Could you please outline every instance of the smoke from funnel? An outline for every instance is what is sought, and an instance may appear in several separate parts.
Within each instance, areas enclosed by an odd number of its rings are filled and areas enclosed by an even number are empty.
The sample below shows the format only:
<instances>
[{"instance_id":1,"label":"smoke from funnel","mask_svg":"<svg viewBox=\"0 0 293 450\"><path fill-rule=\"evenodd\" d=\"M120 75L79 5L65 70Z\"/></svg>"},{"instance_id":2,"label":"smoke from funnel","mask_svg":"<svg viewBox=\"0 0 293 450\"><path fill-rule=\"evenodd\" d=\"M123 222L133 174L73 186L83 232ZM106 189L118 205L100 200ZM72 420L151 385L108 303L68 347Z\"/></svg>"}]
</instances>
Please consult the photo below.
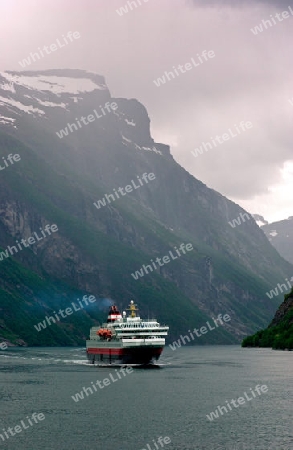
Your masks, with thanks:
<instances>
[{"instance_id":1,"label":"smoke from funnel","mask_svg":"<svg viewBox=\"0 0 293 450\"><path fill-rule=\"evenodd\" d=\"M101 310L102 310L111 306L114 305L114 301L112 299L106 298L100 298L102 299L97 299L98 304L98 308Z\"/></svg>"}]
</instances>

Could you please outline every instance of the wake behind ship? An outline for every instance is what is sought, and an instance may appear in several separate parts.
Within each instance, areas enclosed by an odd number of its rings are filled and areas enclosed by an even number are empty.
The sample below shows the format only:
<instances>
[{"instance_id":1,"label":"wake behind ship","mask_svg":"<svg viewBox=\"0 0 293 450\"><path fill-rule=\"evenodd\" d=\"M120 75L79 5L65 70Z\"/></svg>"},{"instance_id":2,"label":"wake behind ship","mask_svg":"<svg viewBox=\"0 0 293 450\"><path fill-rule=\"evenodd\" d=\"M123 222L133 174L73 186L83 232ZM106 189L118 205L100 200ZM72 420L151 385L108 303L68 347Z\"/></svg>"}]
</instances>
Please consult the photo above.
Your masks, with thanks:
<instances>
[{"instance_id":1,"label":"wake behind ship","mask_svg":"<svg viewBox=\"0 0 293 450\"><path fill-rule=\"evenodd\" d=\"M128 309L129 313L128 318L125 310L122 317L116 306L111 306L108 317L107 322L100 327L92 327L90 330L90 338L86 342L86 349L88 360L93 364L148 364L159 359L165 344L165 338L168 334L169 327L160 325L156 319L150 319L144 320L139 317L137 307L132 300Z\"/></svg>"}]
</instances>

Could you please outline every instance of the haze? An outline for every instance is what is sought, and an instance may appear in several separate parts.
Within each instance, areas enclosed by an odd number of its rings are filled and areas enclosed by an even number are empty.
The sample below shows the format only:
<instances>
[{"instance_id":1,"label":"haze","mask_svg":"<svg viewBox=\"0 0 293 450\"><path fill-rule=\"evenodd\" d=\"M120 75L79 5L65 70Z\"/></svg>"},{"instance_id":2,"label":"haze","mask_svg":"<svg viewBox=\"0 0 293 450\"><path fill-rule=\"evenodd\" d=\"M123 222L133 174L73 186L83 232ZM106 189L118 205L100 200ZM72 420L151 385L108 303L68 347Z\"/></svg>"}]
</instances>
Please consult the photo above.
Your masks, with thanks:
<instances>
[{"instance_id":1,"label":"haze","mask_svg":"<svg viewBox=\"0 0 293 450\"><path fill-rule=\"evenodd\" d=\"M152 135L156 140L170 145L173 156L188 172L251 212L261 214L269 221L279 220L292 215L293 183L292 135L290 127L293 114L292 55L293 14L256 35L250 30L265 20L292 7L293 1L226 1L140 0L141 5L121 15L116 12L128 2L124 0L26 0L0 0L1 26L0 32L1 52L0 70L23 70L19 62L40 47L54 43L69 31L81 33L79 39L31 64L26 70L38 70L54 68L79 68L104 75L112 95L117 97L136 98L146 106L151 120ZM254 127L195 157L190 152L217 135L221 135L242 121L250 121ZM154 80L197 57L203 50L214 51L215 57L171 79L161 86L156 86Z\"/></svg>"}]
</instances>

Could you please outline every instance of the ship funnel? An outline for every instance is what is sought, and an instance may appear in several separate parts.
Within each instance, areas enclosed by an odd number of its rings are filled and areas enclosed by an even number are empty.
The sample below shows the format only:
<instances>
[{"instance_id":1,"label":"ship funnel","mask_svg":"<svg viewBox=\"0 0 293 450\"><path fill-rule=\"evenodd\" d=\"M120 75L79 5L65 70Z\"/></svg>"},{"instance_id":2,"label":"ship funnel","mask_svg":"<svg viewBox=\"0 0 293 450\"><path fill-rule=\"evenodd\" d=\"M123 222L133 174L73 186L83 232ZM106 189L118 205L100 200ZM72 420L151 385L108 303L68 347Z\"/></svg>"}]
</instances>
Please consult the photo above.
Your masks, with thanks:
<instances>
[{"instance_id":1,"label":"ship funnel","mask_svg":"<svg viewBox=\"0 0 293 450\"><path fill-rule=\"evenodd\" d=\"M110 307L108 316L107 323L115 322L117 320L122 318L122 317L119 311L115 305L114 305Z\"/></svg>"}]
</instances>

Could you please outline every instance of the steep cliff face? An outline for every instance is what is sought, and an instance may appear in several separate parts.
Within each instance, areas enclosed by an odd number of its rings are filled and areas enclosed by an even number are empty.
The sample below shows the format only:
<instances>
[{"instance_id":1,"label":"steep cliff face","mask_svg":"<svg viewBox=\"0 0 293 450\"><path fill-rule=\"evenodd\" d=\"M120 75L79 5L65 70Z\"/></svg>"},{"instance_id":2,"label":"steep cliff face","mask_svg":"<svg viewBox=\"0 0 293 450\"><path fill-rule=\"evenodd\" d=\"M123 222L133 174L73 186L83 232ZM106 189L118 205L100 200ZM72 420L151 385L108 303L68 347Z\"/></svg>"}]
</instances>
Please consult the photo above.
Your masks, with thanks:
<instances>
[{"instance_id":1,"label":"steep cliff face","mask_svg":"<svg viewBox=\"0 0 293 450\"><path fill-rule=\"evenodd\" d=\"M39 305L38 318L57 306L60 289L66 299L69 291L89 293L99 297L109 297L125 306L132 296L140 303L142 314L152 313L171 325L171 338L204 323L211 316L228 313L232 318L225 328L204 338L200 343L211 342L228 343L238 341L251 330L266 324L276 307L279 298L268 300L265 296L267 289L292 274L293 267L279 256L251 217L234 227L228 224L245 211L192 176L175 162L167 145L154 142L150 134L150 121L146 109L136 100L111 98L103 77L82 71L52 71L0 74L0 156L6 158L8 154L19 154L22 159L0 172L0 245L3 250L45 229L46 225L56 224L58 231L0 261L0 267L3 271L0 288L6 295L16 287L4 280L6 267L13 261L33 279L40 279L54 291L54 301L41 299L34 282L25 292L25 276L19 298L29 322L36 318L33 306ZM184 243L193 245L192 251L135 278L132 274ZM89 322L101 316L93 308L87 313L82 311L72 326L70 338L62 336L62 342L72 343L72 334L80 342L89 323L80 318L86 315ZM31 334L10 324L10 333L30 343L38 341L34 329ZM49 341L60 343L58 332L65 324L58 323L42 334L54 332ZM9 300L2 320L6 323L9 309ZM154 176L146 182L146 176L152 172Z\"/></svg>"},{"instance_id":2,"label":"steep cliff face","mask_svg":"<svg viewBox=\"0 0 293 450\"><path fill-rule=\"evenodd\" d=\"M276 326L283 322L285 318L288 318L288 324L291 325L293 324L293 315L291 314L293 311L293 288L291 292L291 293L285 296L285 299L278 309L270 325L268 326L272 327Z\"/></svg>"}]
</instances>

